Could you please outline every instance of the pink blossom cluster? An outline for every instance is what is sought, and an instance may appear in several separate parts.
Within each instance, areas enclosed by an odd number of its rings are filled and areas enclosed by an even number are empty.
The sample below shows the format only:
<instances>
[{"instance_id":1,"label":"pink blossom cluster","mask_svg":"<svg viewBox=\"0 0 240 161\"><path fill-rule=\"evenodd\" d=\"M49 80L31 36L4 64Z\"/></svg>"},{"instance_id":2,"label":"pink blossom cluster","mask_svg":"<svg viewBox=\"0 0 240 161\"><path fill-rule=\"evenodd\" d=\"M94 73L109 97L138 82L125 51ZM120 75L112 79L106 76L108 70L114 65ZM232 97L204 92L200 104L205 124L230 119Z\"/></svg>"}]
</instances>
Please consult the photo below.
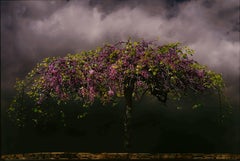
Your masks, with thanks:
<instances>
[{"instance_id":1,"label":"pink blossom cluster","mask_svg":"<svg viewBox=\"0 0 240 161\"><path fill-rule=\"evenodd\" d=\"M175 44L159 45L147 41L134 42L128 41L126 42L120 42L114 45L106 45L98 49L74 55L69 55L65 57L51 59L47 62L42 63L43 65L36 69L36 74L30 78L35 80L32 86L29 90L32 96L40 103L46 99L53 98L60 101L79 100L89 103L93 103L96 99L100 99L103 102L107 102L115 98L124 96L124 88L130 83L129 80L134 81L134 97L138 97L147 91L151 94L159 98L165 96L169 93L177 94L180 91L186 91L187 89L191 89L195 91L202 91L209 88L213 88L216 84L220 86L221 82L213 84L213 82L217 75L188 57L192 54L184 51L180 44L174 43Z\"/></svg>"}]
</instances>

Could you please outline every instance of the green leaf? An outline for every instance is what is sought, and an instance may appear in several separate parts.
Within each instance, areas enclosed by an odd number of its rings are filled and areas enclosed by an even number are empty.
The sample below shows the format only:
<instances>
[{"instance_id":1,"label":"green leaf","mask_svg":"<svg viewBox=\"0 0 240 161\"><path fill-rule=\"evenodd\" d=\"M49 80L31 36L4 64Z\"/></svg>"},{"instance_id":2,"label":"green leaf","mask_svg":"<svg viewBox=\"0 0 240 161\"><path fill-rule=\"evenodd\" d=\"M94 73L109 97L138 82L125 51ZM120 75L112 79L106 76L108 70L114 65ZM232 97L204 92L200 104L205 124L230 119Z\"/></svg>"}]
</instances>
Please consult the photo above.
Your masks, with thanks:
<instances>
[{"instance_id":1,"label":"green leaf","mask_svg":"<svg viewBox=\"0 0 240 161\"><path fill-rule=\"evenodd\" d=\"M36 124L38 124L38 120L36 119L32 119L32 121Z\"/></svg>"},{"instance_id":2,"label":"green leaf","mask_svg":"<svg viewBox=\"0 0 240 161\"><path fill-rule=\"evenodd\" d=\"M39 109L35 108L32 110L36 113L39 111L37 110Z\"/></svg>"},{"instance_id":3,"label":"green leaf","mask_svg":"<svg viewBox=\"0 0 240 161\"><path fill-rule=\"evenodd\" d=\"M196 109L202 106L201 104L196 104L192 106L192 109Z\"/></svg>"},{"instance_id":4,"label":"green leaf","mask_svg":"<svg viewBox=\"0 0 240 161\"><path fill-rule=\"evenodd\" d=\"M85 111L84 113L77 116L77 120L78 119L84 118L87 114Z\"/></svg>"},{"instance_id":5,"label":"green leaf","mask_svg":"<svg viewBox=\"0 0 240 161\"><path fill-rule=\"evenodd\" d=\"M182 110L182 108L183 107L179 106L178 105L177 110Z\"/></svg>"}]
</instances>

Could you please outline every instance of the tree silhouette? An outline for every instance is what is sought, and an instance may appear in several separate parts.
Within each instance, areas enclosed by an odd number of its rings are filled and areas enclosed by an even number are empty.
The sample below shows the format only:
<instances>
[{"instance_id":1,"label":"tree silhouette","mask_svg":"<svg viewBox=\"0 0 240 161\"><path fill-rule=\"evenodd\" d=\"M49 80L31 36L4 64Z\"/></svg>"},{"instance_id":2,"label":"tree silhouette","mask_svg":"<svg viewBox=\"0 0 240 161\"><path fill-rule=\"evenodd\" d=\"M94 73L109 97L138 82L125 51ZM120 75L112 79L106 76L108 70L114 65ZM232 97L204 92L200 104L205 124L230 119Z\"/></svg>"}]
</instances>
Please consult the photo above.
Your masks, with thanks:
<instances>
[{"instance_id":1,"label":"tree silhouette","mask_svg":"<svg viewBox=\"0 0 240 161\"><path fill-rule=\"evenodd\" d=\"M133 99L140 100L146 94L155 96L160 102L165 103L170 98L175 99L179 99L189 91L193 91L199 93L210 90L220 92L223 90L224 85L221 75L214 72L190 58L194 51L188 48L183 46L179 43L172 43L164 45L157 45L154 40L149 42L143 41L139 41L133 42L130 39L126 42L119 42L113 45L109 44L95 50L85 51L78 54L70 54L64 57L53 57L45 59L40 63L28 74L24 80L17 80L16 87L17 92L16 96L8 110L10 115L16 119L19 123L23 123L26 118L22 116L28 108L35 114L31 120L38 124L39 116L44 117L47 115L44 111L43 104L50 100L59 105L69 102L79 102L80 107L90 107L95 101L100 100L102 104L114 102L124 97L125 102L124 139L125 137L124 145L126 150L129 150L130 144L130 135L129 131L131 123L131 119L133 104ZM28 101L32 102L31 106L27 108ZM64 117L63 110L60 114Z\"/></svg>"}]
</instances>

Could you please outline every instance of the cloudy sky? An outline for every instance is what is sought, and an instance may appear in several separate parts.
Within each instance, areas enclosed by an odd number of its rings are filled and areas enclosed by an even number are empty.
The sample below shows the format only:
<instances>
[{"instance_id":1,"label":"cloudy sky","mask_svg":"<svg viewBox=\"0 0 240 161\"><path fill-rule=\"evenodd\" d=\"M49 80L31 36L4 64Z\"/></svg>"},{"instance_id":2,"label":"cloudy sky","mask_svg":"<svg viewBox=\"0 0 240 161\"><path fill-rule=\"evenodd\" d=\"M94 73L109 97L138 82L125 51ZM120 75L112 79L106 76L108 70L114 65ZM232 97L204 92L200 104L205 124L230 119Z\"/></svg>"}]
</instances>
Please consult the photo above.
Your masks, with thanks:
<instances>
[{"instance_id":1,"label":"cloudy sky","mask_svg":"<svg viewBox=\"0 0 240 161\"><path fill-rule=\"evenodd\" d=\"M75 53L84 50L93 49L104 44L106 42L115 42L129 38L138 39L154 40L159 39L159 43L175 42L179 41L193 48L196 52L195 59L201 63L207 65L212 69L223 74L225 80L227 85L226 92L233 102L239 104L239 95L240 43L239 11L240 5L240 0L144 0L139 1L135 0L89 0L37 1L1 1L1 81L2 103L6 102L6 98L8 94L13 92L13 86L16 78L23 78L37 62L41 61L44 57L55 56L63 56L69 53Z\"/></svg>"},{"instance_id":2,"label":"cloudy sky","mask_svg":"<svg viewBox=\"0 0 240 161\"><path fill-rule=\"evenodd\" d=\"M143 102L134 113L135 131L135 149L146 150L153 149L157 152L200 152L232 152L239 153L240 132L239 123L240 91L240 14L240 0L234 0L54 0L28 0L24 1L16 0L10 1L1 1L1 118L1 124L3 129L2 138L2 145L4 153L28 152L48 150L66 151L66 147L72 151L84 149L97 150L101 149L108 151L118 151L122 145L121 136L120 115L115 111L122 109L99 110L91 115L88 120L81 120L80 125L75 122L77 128L65 134L58 131L53 135L45 132L37 134L31 129L20 131L10 125L6 118L5 111L14 96L14 85L16 78L23 78L35 65L45 57L58 56L63 56L69 53L73 54L85 50L93 49L107 42L114 43L121 40L127 40L129 36L136 40L142 39L149 40L159 39L158 43L162 44L170 42L181 42L197 51L193 58L211 69L222 74L226 84L226 94L236 111L233 121L224 128L208 119L214 119L210 109L197 112L177 112L168 108L161 108L149 107L148 102ZM209 107L218 106L212 101L206 101ZM104 128L108 132L103 133Z\"/></svg>"}]
</instances>

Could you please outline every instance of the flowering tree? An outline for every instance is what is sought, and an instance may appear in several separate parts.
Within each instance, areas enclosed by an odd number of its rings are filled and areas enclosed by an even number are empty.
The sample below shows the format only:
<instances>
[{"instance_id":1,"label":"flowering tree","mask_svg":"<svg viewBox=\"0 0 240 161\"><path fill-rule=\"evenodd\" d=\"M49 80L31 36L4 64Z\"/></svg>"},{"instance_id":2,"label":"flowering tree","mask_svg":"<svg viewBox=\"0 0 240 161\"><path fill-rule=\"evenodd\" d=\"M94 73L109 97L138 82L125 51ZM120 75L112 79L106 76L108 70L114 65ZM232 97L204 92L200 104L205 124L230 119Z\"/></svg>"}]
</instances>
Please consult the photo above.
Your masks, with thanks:
<instances>
[{"instance_id":1,"label":"flowering tree","mask_svg":"<svg viewBox=\"0 0 240 161\"><path fill-rule=\"evenodd\" d=\"M114 45L109 44L95 50L85 51L79 54L72 55L68 55L64 57L53 57L45 59L40 63L28 74L24 80L17 81L16 86L17 94L9 109L10 114L15 113L19 122L23 119L20 115L24 112L19 112L19 109L28 108L23 103L26 97L33 101L33 106L29 107L35 114L44 116L44 110L42 106L46 101L51 100L60 106L61 104L73 101L81 102L83 107L88 107L93 104L96 100L100 100L103 104L115 101L120 98L124 98L126 103L125 110L124 133L125 131L125 148L129 148L129 130L131 118L133 99L140 100L146 94L153 95L161 102L165 103L168 98L179 99L190 90L199 93L210 90L221 92L224 86L221 75L211 71L190 58L194 51L177 43L173 43L165 45L158 45L153 42L140 41L138 42L129 41L125 42L120 42ZM31 119L37 123L37 118Z\"/></svg>"}]
</instances>

